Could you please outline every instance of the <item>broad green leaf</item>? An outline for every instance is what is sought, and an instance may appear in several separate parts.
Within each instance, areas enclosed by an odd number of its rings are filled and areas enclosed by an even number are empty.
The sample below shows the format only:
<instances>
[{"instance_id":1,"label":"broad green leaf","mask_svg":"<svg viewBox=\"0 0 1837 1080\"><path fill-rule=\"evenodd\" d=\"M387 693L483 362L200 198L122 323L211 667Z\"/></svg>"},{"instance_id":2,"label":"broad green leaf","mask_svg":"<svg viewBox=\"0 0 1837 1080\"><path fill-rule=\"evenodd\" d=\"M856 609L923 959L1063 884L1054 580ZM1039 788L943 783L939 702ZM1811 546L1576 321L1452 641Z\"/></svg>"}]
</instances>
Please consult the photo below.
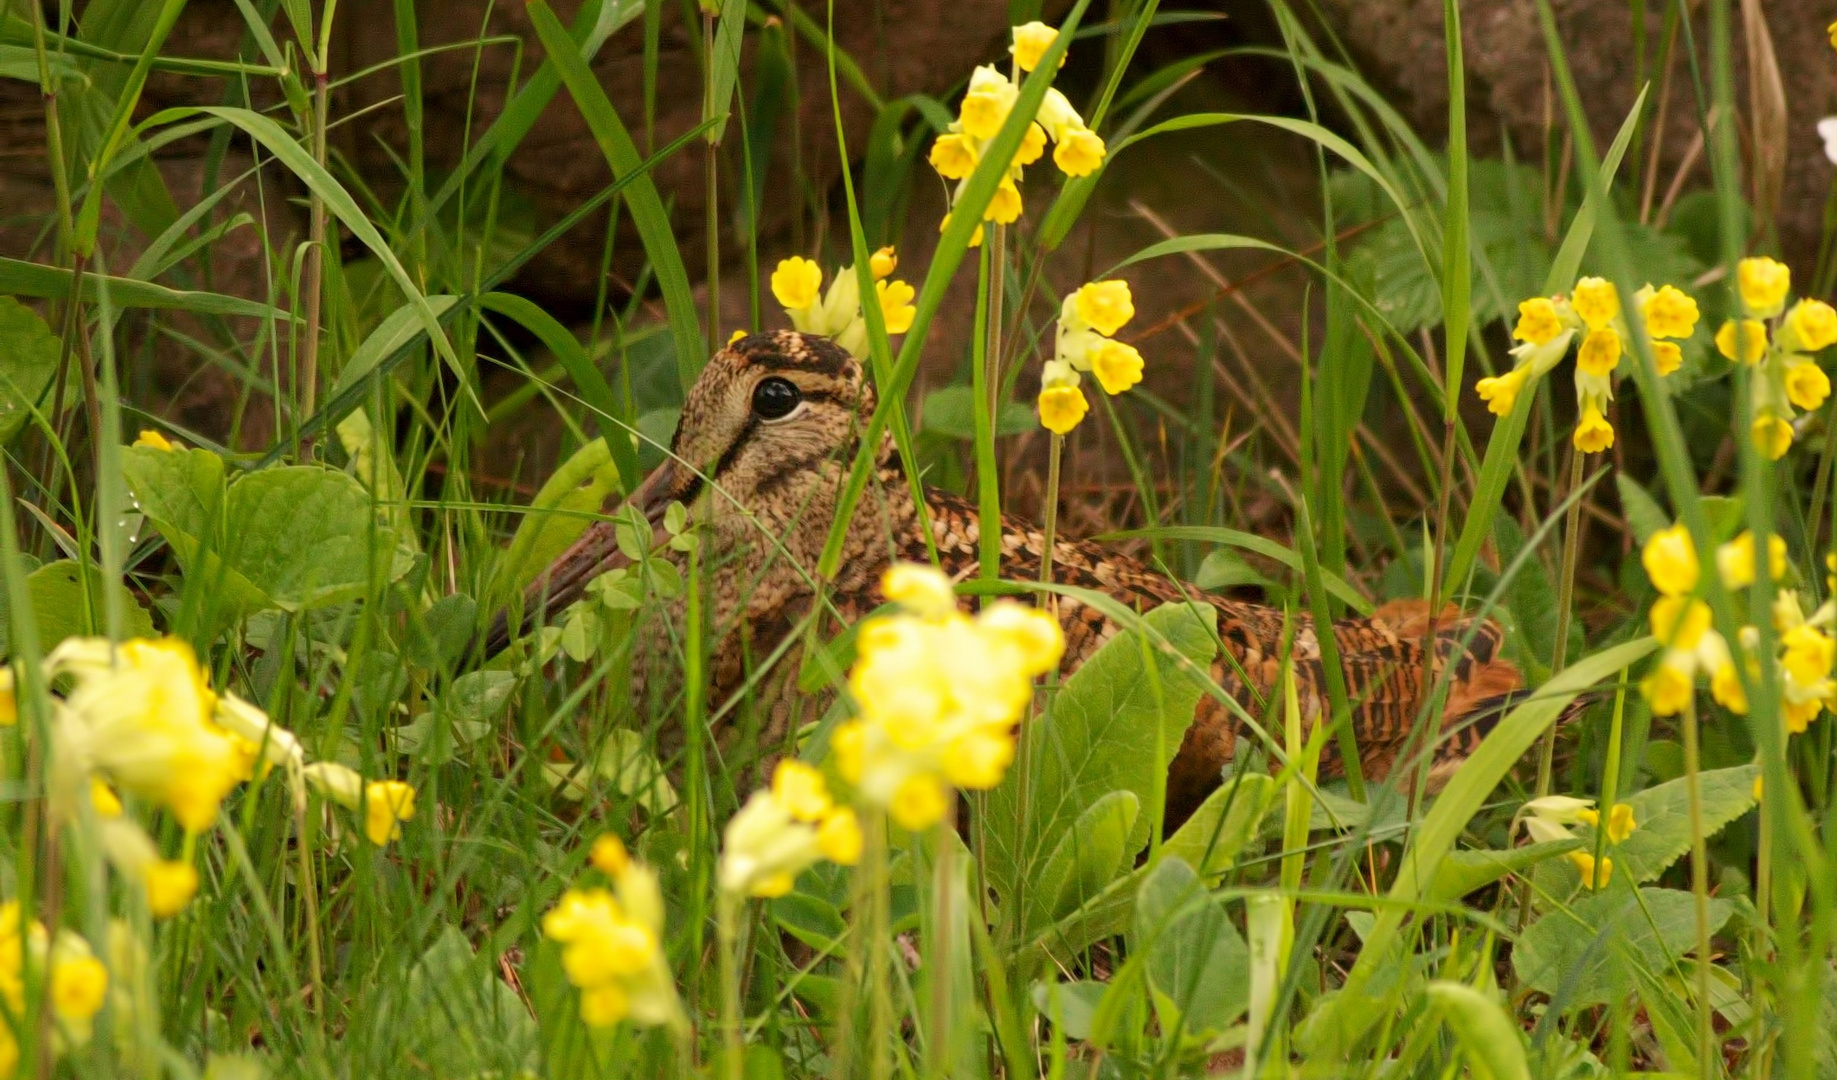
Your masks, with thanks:
<instances>
[{"instance_id":1,"label":"broad green leaf","mask_svg":"<svg viewBox=\"0 0 1837 1080\"><path fill-rule=\"evenodd\" d=\"M1615 479L1622 506L1638 543L1643 546L1652 535L1670 526L1670 519L1650 493L1636 481L1624 473L1617 473Z\"/></svg>"},{"instance_id":2,"label":"broad green leaf","mask_svg":"<svg viewBox=\"0 0 1837 1080\"><path fill-rule=\"evenodd\" d=\"M1142 808L1127 840L1126 855L1139 851L1149 838L1149 814L1159 813L1166 769L1190 724L1215 650L1212 608L1168 604L1146 615L1147 626L1166 638L1176 652L1163 651L1139 630L1120 633L1066 680L1052 700L1049 714L1031 722L1031 776L1015 768L988 798L989 882L1005 903L1020 893L1037 893L1039 875L1069 828L1098 800L1117 791L1133 792ZM1019 802L1023 789L1032 805L1023 808Z\"/></svg>"},{"instance_id":3,"label":"broad green leaf","mask_svg":"<svg viewBox=\"0 0 1837 1080\"><path fill-rule=\"evenodd\" d=\"M1425 993L1437 1012L1453 1032L1475 1080L1529 1080L1530 1074L1521 1030L1513 1017L1495 997L1463 983L1437 980L1425 986Z\"/></svg>"},{"instance_id":4,"label":"broad green leaf","mask_svg":"<svg viewBox=\"0 0 1837 1080\"><path fill-rule=\"evenodd\" d=\"M1057 843L1039 870L1035 887L1029 895L1029 909L1024 915L1029 930L1078 909L1104 892L1123 867L1130 835L1140 817L1141 801L1133 791L1119 790L1102 795L1079 815L1070 828L1059 834Z\"/></svg>"},{"instance_id":5,"label":"broad green leaf","mask_svg":"<svg viewBox=\"0 0 1837 1080\"><path fill-rule=\"evenodd\" d=\"M1209 526L1160 526L1148 528L1116 531L1097 537L1103 541L1134 538L1195 541L1220 544L1252 552L1274 560L1299 574L1304 565L1301 556L1276 541L1240 530ZM1328 592L1360 614L1369 614L1375 605L1338 575L1322 570Z\"/></svg>"},{"instance_id":6,"label":"broad green leaf","mask_svg":"<svg viewBox=\"0 0 1837 1080\"><path fill-rule=\"evenodd\" d=\"M1248 1006L1249 955L1247 945L1228 916L1223 902L1209 895L1192 867L1178 858L1163 858L1142 884L1136 906L1133 948L1148 948L1147 973L1151 985L1177 1009L1187 1035L1222 1031L1242 1015Z\"/></svg>"},{"instance_id":7,"label":"broad green leaf","mask_svg":"<svg viewBox=\"0 0 1837 1080\"><path fill-rule=\"evenodd\" d=\"M1616 874L1627 873L1635 883L1652 881L1690 849L1691 833L1687 776L1640 791L1624 800L1633 807L1636 828L1613 852ZM1706 838L1714 835L1755 806L1753 787L1760 768L1751 764L1699 773L1702 824Z\"/></svg>"},{"instance_id":8,"label":"broad green leaf","mask_svg":"<svg viewBox=\"0 0 1837 1080\"><path fill-rule=\"evenodd\" d=\"M480 670L465 674L456 679L439 700L440 708L459 720L474 721L488 721L496 719L508 704L518 682L518 676L510 671Z\"/></svg>"},{"instance_id":9,"label":"broad green leaf","mask_svg":"<svg viewBox=\"0 0 1837 1080\"><path fill-rule=\"evenodd\" d=\"M337 423L335 430L341 445L350 457L350 467L360 482L372 495L398 537L412 551L419 551L413 519L408 505L406 488L396 466L394 455L380 445L367 411L359 408Z\"/></svg>"},{"instance_id":10,"label":"broad green leaf","mask_svg":"<svg viewBox=\"0 0 1837 1080\"><path fill-rule=\"evenodd\" d=\"M403 1039L413 1059L424 1063L431 1075L457 1077L532 1074L539 1064L538 1024L516 992L498 976L493 962L476 957L464 934L449 925L419 959L398 995L391 995L390 1006L376 1020L390 1028L389 1039Z\"/></svg>"},{"instance_id":11,"label":"broad green leaf","mask_svg":"<svg viewBox=\"0 0 1837 1080\"><path fill-rule=\"evenodd\" d=\"M101 573L95 566L85 567L72 560L59 560L39 567L26 578L26 590L37 628L39 647L47 652L67 637L106 635L105 606ZM120 599L125 618L122 630L127 637L150 637L155 634L151 615L119 581L110 586ZM0 607L0 657L10 653L11 635L4 609Z\"/></svg>"},{"instance_id":12,"label":"broad green leaf","mask_svg":"<svg viewBox=\"0 0 1837 1080\"><path fill-rule=\"evenodd\" d=\"M605 438L598 438L580 448L549 477L525 511L495 577L494 593L506 599L531 583L554 558L577 540L594 521L609 496L624 489Z\"/></svg>"},{"instance_id":13,"label":"broad green leaf","mask_svg":"<svg viewBox=\"0 0 1837 1080\"><path fill-rule=\"evenodd\" d=\"M222 516L225 499L225 467L222 457L202 449L168 451L142 446L129 446L121 454L124 478L135 504L163 536L188 579L205 589L223 611L250 612L271 606L263 592L226 558L227 544Z\"/></svg>"},{"instance_id":14,"label":"broad green leaf","mask_svg":"<svg viewBox=\"0 0 1837 1080\"><path fill-rule=\"evenodd\" d=\"M1622 887L1583 897L1565 910L1552 911L1525 929L1512 954L1513 969L1526 986L1561 999L1565 1010L1609 1002L1616 989L1631 989L1634 982L1622 965L1634 965L1661 975L1670 968L1670 960L1692 951L1697 940L1695 898L1687 891L1641 887L1636 898L1630 889ZM1724 899L1710 900L1709 931L1715 934L1734 912L1734 902Z\"/></svg>"},{"instance_id":15,"label":"broad green leaf","mask_svg":"<svg viewBox=\"0 0 1837 1080\"><path fill-rule=\"evenodd\" d=\"M655 756L641 733L624 728L608 731L591 758L585 762L545 761L543 767L551 782L565 798L576 801L588 798L601 783L654 814L666 814L678 805L678 796L662 765Z\"/></svg>"},{"instance_id":16,"label":"broad green leaf","mask_svg":"<svg viewBox=\"0 0 1837 1080\"><path fill-rule=\"evenodd\" d=\"M1246 773L1228 781L1212 792L1195 812L1163 844L1160 850L1163 858L1178 858L1197 870L1203 877L1210 878L1231 867L1244 846L1257 834L1258 826L1280 790L1274 779L1264 773Z\"/></svg>"},{"instance_id":17,"label":"broad green leaf","mask_svg":"<svg viewBox=\"0 0 1837 1080\"><path fill-rule=\"evenodd\" d=\"M0 296L0 443L8 442L21 430L34 407L48 412L50 405L39 403L56 372L60 354L60 341L37 314L10 296Z\"/></svg>"},{"instance_id":18,"label":"broad green leaf","mask_svg":"<svg viewBox=\"0 0 1837 1080\"><path fill-rule=\"evenodd\" d=\"M1088 980L1068 983L1039 982L1032 987L1033 1002L1042 1017L1063 1029L1069 1039L1089 1040L1097 1010L1110 985L1106 983Z\"/></svg>"},{"instance_id":19,"label":"broad green leaf","mask_svg":"<svg viewBox=\"0 0 1837 1080\"><path fill-rule=\"evenodd\" d=\"M964 441L974 439L974 394L969 386L953 385L932 392L925 397L922 408L922 431ZM1003 403L996 435L1017 435L1032 430L1035 422L1032 410L1020 402L1008 401Z\"/></svg>"},{"instance_id":20,"label":"broad green leaf","mask_svg":"<svg viewBox=\"0 0 1837 1080\"><path fill-rule=\"evenodd\" d=\"M274 605L285 610L300 610L342 602L362 596L371 579L394 580L408 571L413 555L398 546L393 531L377 518L370 495L350 475L317 466L290 466L262 470L231 484L224 502L226 560Z\"/></svg>"}]
</instances>

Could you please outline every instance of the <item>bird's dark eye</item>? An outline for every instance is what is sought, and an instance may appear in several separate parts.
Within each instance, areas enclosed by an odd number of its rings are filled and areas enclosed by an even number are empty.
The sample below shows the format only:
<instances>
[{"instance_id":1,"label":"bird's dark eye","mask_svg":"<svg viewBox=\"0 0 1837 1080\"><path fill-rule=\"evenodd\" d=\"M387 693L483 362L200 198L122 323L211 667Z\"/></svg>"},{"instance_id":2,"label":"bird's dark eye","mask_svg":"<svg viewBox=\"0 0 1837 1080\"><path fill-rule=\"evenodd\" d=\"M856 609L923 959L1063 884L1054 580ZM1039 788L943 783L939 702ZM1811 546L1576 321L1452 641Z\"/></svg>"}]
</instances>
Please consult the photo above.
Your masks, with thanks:
<instances>
[{"instance_id":1,"label":"bird's dark eye","mask_svg":"<svg viewBox=\"0 0 1837 1080\"><path fill-rule=\"evenodd\" d=\"M752 408L758 417L767 421L781 419L790 414L802 401L801 393L795 384L783 377L768 377L760 382L753 391Z\"/></svg>"}]
</instances>

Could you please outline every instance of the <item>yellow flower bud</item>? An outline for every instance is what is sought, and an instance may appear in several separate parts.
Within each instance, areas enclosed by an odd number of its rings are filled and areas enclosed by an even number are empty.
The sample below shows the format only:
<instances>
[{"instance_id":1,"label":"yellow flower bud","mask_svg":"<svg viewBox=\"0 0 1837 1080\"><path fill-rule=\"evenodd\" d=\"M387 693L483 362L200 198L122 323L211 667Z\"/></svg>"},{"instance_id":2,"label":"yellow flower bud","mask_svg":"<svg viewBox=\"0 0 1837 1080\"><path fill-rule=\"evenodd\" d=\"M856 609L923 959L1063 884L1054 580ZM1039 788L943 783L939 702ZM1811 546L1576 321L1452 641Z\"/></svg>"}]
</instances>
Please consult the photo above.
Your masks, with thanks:
<instances>
[{"instance_id":1,"label":"yellow flower bud","mask_svg":"<svg viewBox=\"0 0 1837 1080\"><path fill-rule=\"evenodd\" d=\"M957 601L948 577L936 568L928 565L895 561L883 574L881 581L883 593L889 601L898 604L920 618L937 620L957 612Z\"/></svg>"},{"instance_id":2,"label":"yellow flower bud","mask_svg":"<svg viewBox=\"0 0 1837 1080\"><path fill-rule=\"evenodd\" d=\"M1527 364L1515 368L1504 375L1479 379L1476 385L1476 391L1487 404L1489 411L1500 416L1511 415L1517 396L1523 389L1531 373L1531 367Z\"/></svg>"},{"instance_id":3,"label":"yellow flower bud","mask_svg":"<svg viewBox=\"0 0 1837 1080\"><path fill-rule=\"evenodd\" d=\"M1617 844L1625 840L1637 827L1634 810L1629 803L1616 803L1609 814L1606 836L1610 843ZM1588 809L1579 812L1577 816L1578 820L1598 829L1600 825L1600 815L1597 810Z\"/></svg>"},{"instance_id":4,"label":"yellow flower bud","mask_svg":"<svg viewBox=\"0 0 1837 1080\"><path fill-rule=\"evenodd\" d=\"M1738 324L1733 320L1727 320L1717 332L1715 342L1718 352L1729 360L1751 365L1758 362L1765 354L1768 346L1768 338L1765 324L1755 319L1744 319Z\"/></svg>"},{"instance_id":5,"label":"yellow flower bud","mask_svg":"<svg viewBox=\"0 0 1837 1080\"><path fill-rule=\"evenodd\" d=\"M1817 410L1831 394L1831 380L1815 361L1807 359L1787 368L1784 379L1788 400L1797 408L1808 411Z\"/></svg>"},{"instance_id":6,"label":"yellow flower bud","mask_svg":"<svg viewBox=\"0 0 1837 1080\"><path fill-rule=\"evenodd\" d=\"M1021 71L1030 73L1037 67L1046 50L1051 47L1057 36L1056 29L1036 20L1020 26L1013 27L1010 51ZM1065 56L1061 54L1060 66L1064 65Z\"/></svg>"},{"instance_id":7,"label":"yellow flower bud","mask_svg":"<svg viewBox=\"0 0 1837 1080\"><path fill-rule=\"evenodd\" d=\"M731 333L727 343L730 347L738 342L748 336L749 331L737 328Z\"/></svg>"},{"instance_id":8,"label":"yellow flower bud","mask_svg":"<svg viewBox=\"0 0 1837 1080\"><path fill-rule=\"evenodd\" d=\"M878 281L889 277L897 270L898 262L896 250L891 244L880 248L873 252L869 260L870 270L874 279Z\"/></svg>"},{"instance_id":9,"label":"yellow flower bud","mask_svg":"<svg viewBox=\"0 0 1837 1080\"><path fill-rule=\"evenodd\" d=\"M1615 437L1614 429L1604 416L1599 405L1591 399L1584 407L1573 436L1574 446L1583 453L1592 454L1602 452L1612 447Z\"/></svg>"},{"instance_id":10,"label":"yellow flower bud","mask_svg":"<svg viewBox=\"0 0 1837 1080\"><path fill-rule=\"evenodd\" d=\"M160 433L154 430L146 429L140 432L133 445L137 447L145 447L165 451L173 451L178 448Z\"/></svg>"},{"instance_id":11,"label":"yellow flower bud","mask_svg":"<svg viewBox=\"0 0 1837 1080\"><path fill-rule=\"evenodd\" d=\"M1133 346L1112 340L1106 339L1092 359L1092 371L1103 390L1113 396L1124 392L1141 381L1144 365L1142 356Z\"/></svg>"},{"instance_id":12,"label":"yellow flower bud","mask_svg":"<svg viewBox=\"0 0 1837 1080\"><path fill-rule=\"evenodd\" d=\"M1621 307L1613 284L1599 277L1584 277L1577 282L1574 288L1571 301L1573 310L1591 330L1599 330L1607 327L1610 322L1620 314Z\"/></svg>"},{"instance_id":13,"label":"yellow flower bud","mask_svg":"<svg viewBox=\"0 0 1837 1080\"><path fill-rule=\"evenodd\" d=\"M1545 344L1563 331L1563 325L1553 302L1548 297L1534 297L1520 302L1518 306L1520 316L1513 332L1513 338L1537 345Z\"/></svg>"},{"instance_id":14,"label":"yellow flower bud","mask_svg":"<svg viewBox=\"0 0 1837 1080\"><path fill-rule=\"evenodd\" d=\"M814 261L798 256L794 256L780 262L772 274L770 284L774 296L786 310L797 310L810 308L817 302L823 275L821 269Z\"/></svg>"},{"instance_id":15,"label":"yellow flower bud","mask_svg":"<svg viewBox=\"0 0 1837 1080\"><path fill-rule=\"evenodd\" d=\"M1700 315L1698 305L1693 297L1672 285L1665 285L1648 295L1642 306L1642 314L1646 321L1648 335L1654 338L1690 338Z\"/></svg>"},{"instance_id":16,"label":"yellow flower bud","mask_svg":"<svg viewBox=\"0 0 1837 1080\"><path fill-rule=\"evenodd\" d=\"M1101 335L1112 336L1135 315L1130 287L1125 280L1111 279L1085 284L1074 295L1074 307L1077 317Z\"/></svg>"},{"instance_id":17,"label":"yellow flower bud","mask_svg":"<svg viewBox=\"0 0 1837 1080\"><path fill-rule=\"evenodd\" d=\"M1786 296L1790 290L1790 271L1787 266L1769 257L1762 256L1741 259L1737 267L1737 286L1744 306L1750 315L1757 318L1770 318L1782 310Z\"/></svg>"},{"instance_id":18,"label":"yellow flower bud","mask_svg":"<svg viewBox=\"0 0 1837 1080\"><path fill-rule=\"evenodd\" d=\"M1738 715L1746 715L1749 708L1748 701L1738 673L1733 662L1724 662L1716 667L1711 677L1711 693L1714 700L1728 710Z\"/></svg>"},{"instance_id":19,"label":"yellow flower bud","mask_svg":"<svg viewBox=\"0 0 1837 1080\"><path fill-rule=\"evenodd\" d=\"M1039 395L1038 408L1042 425L1055 434L1065 435L1078 426L1088 411L1089 405L1081 390L1074 386L1055 386L1043 389Z\"/></svg>"},{"instance_id":20,"label":"yellow flower bud","mask_svg":"<svg viewBox=\"0 0 1837 1080\"><path fill-rule=\"evenodd\" d=\"M1756 419L1752 426L1751 433L1754 443L1764 457L1770 460L1778 460L1786 454L1793 442L1793 430L1789 422L1777 415L1767 414Z\"/></svg>"},{"instance_id":21,"label":"yellow flower bud","mask_svg":"<svg viewBox=\"0 0 1837 1080\"><path fill-rule=\"evenodd\" d=\"M1660 376L1669 376L1681 367L1683 360L1682 349L1672 341L1655 340L1652 344L1655 368Z\"/></svg>"},{"instance_id":22,"label":"yellow flower bud","mask_svg":"<svg viewBox=\"0 0 1837 1080\"><path fill-rule=\"evenodd\" d=\"M66 1022L85 1023L94 1017L105 1001L109 980L107 968L94 955L81 955L54 961L51 974L51 997L54 1014Z\"/></svg>"},{"instance_id":23,"label":"yellow flower bud","mask_svg":"<svg viewBox=\"0 0 1837 1080\"><path fill-rule=\"evenodd\" d=\"M1694 590L1698 581L1700 567L1690 534L1681 523L1654 533L1647 541L1642 551L1642 563L1655 587L1664 595L1675 596L1689 593Z\"/></svg>"},{"instance_id":24,"label":"yellow flower bud","mask_svg":"<svg viewBox=\"0 0 1837 1080\"><path fill-rule=\"evenodd\" d=\"M618 835L609 832L603 834L596 839L590 851L590 862L593 867L609 877L616 877L630 867L631 860L626 848Z\"/></svg>"}]
</instances>

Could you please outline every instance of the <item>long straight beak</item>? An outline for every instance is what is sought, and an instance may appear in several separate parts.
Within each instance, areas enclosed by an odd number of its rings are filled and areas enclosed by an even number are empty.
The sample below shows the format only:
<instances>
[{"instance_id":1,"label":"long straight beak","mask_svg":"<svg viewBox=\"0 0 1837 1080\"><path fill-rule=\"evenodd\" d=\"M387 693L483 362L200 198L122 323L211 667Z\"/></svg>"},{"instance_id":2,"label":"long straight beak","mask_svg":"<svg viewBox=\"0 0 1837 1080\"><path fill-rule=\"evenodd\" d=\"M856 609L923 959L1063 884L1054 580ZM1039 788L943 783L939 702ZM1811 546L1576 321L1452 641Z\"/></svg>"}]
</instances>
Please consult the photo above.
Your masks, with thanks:
<instances>
[{"instance_id":1,"label":"long straight beak","mask_svg":"<svg viewBox=\"0 0 1837 1080\"><path fill-rule=\"evenodd\" d=\"M523 613L559 610L581 598L588 583L607 571L630 563L619 549L615 527L612 521L596 521L524 589ZM653 546L664 541L663 516L677 494L679 471L675 463L667 459L648 474L640 484L621 499L602 508L608 515L625 506L635 507L653 527ZM500 613L493 621L485 641L485 655L490 656L508 646L512 637L508 613Z\"/></svg>"}]
</instances>

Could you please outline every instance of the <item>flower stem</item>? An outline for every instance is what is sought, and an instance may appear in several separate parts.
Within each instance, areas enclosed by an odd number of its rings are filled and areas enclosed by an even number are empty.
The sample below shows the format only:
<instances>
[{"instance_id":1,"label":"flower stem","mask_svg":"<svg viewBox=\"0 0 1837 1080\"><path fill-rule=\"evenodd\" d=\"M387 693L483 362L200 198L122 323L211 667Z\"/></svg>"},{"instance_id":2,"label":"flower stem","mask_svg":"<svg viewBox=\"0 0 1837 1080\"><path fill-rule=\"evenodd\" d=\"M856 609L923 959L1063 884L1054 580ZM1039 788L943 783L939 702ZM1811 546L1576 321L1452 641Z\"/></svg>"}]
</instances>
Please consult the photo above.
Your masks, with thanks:
<instances>
[{"instance_id":1,"label":"flower stem","mask_svg":"<svg viewBox=\"0 0 1837 1080\"><path fill-rule=\"evenodd\" d=\"M712 135L704 144L704 174L706 209L706 233L707 347L710 355L723 346L720 334L720 276L718 165L719 142ZM724 108L727 103L714 103L714 78L716 45L715 14L713 8L703 5L704 116L711 116L717 108Z\"/></svg>"},{"instance_id":2,"label":"flower stem","mask_svg":"<svg viewBox=\"0 0 1837 1080\"><path fill-rule=\"evenodd\" d=\"M1039 580L1044 584L1051 584L1064 436L1054 433L1050 435L1048 472L1043 510L1042 549ZM1057 606L1055 600L1050 595L1044 598L1055 617Z\"/></svg>"},{"instance_id":3,"label":"flower stem","mask_svg":"<svg viewBox=\"0 0 1837 1080\"><path fill-rule=\"evenodd\" d=\"M723 1050L722 1075L726 1080L742 1080L743 1073L742 1032L738 946L738 920L741 900L724 889L717 898L717 933L719 938L722 994L721 998Z\"/></svg>"},{"instance_id":4,"label":"flower stem","mask_svg":"<svg viewBox=\"0 0 1837 1080\"><path fill-rule=\"evenodd\" d=\"M952 1014L952 964L951 949L954 938L953 885L957 838L955 834L956 813L948 812L935 829L933 916L930 937L930 956L926 963L930 980L930 1013L926 1041L928 1078L942 1078L946 1076L951 1058L949 1044Z\"/></svg>"},{"instance_id":5,"label":"flower stem","mask_svg":"<svg viewBox=\"0 0 1837 1080\"><path fill-rule=\"evenodd\" d=\"M1563 558L1559 582L1558 608L1551 668L1552 675L1561 672L1566 665L1568 639L1573 617L1573 602L1579 557L1582 500L1572 499L1566 513ZM1540 798L1549 794L1552 782L1553 759L1557 728L1553 723L1546 732L1541 748L1536 793ZM1566 495L1573 495L1581 485L1583 470L1583 453L1571 447L1570 466Z\"/></svg>"},{"instance_id":6,"label":"flower stem","mask_svg":"<svg viewBox=\"0 0 1837 1080\"><path fill-rule=\"evenodd\" d=\"M1684 707L1682 729L1692 856L1691 889L1695 903L1696 945L1696 998L1698 1074L1706 1080L1718 1074L1711 1057L1714 1044L1710 995L1711 944L1709 926L1708 865L1702 810L1698 725L1695 704L1693 700Z\"/></svg>"}]
</instances>

